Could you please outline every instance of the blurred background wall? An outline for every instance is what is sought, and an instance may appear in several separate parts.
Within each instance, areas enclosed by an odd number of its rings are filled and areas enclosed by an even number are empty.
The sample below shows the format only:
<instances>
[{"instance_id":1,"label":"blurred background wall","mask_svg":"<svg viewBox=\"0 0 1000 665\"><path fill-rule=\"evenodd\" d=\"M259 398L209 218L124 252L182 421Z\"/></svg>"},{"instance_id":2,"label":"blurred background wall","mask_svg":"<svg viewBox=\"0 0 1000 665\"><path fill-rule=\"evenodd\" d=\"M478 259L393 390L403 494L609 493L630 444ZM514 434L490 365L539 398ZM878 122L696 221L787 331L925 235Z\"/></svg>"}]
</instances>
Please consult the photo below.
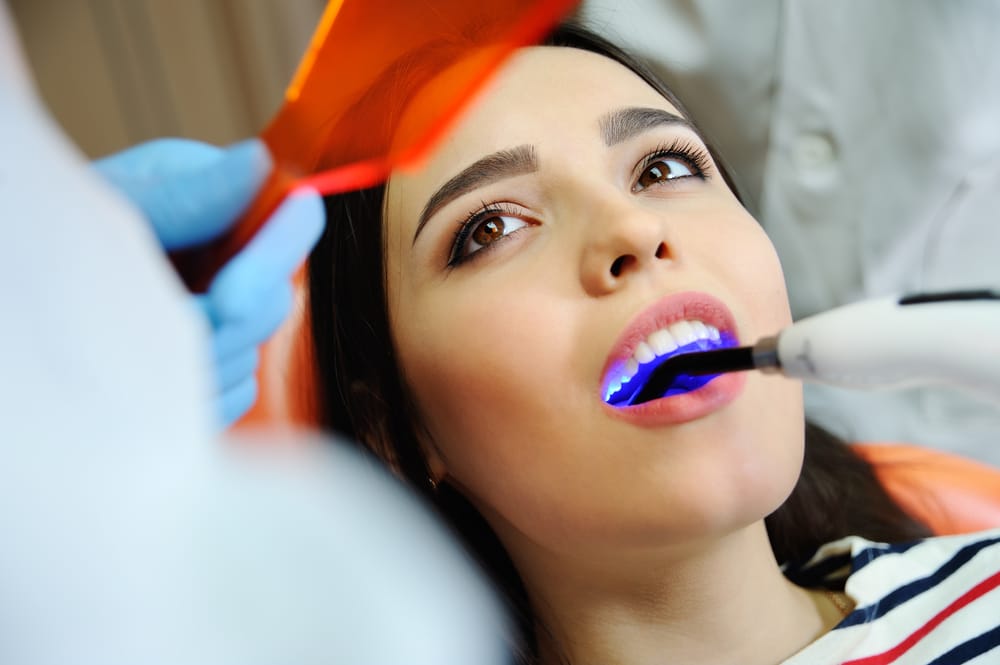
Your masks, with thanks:
<instances>
[{"instance_id":1,"label":"blurred background wall","mask_svg":"<svg viewBox=\"0 0 1000 665\"><path fill-rule=\"evenodd\" d=\"M327 0L8 0L42 96L65 130L90 157L98 157L143 140L161 136L177 136L224 144L258 133L274 113L323 10Z\"/></svg>"}]
</instances>

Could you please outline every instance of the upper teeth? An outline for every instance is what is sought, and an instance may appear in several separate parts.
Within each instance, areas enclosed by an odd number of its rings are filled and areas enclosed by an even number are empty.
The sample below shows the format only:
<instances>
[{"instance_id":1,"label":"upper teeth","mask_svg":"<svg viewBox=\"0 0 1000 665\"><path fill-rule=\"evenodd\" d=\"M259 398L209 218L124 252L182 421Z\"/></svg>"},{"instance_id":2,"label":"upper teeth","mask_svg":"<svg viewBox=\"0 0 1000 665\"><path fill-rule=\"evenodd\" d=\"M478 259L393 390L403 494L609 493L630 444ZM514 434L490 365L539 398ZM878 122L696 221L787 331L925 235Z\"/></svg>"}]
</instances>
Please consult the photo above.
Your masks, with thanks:
<instances>
[{"instance_id":1,"label":"upper teeth","mask_svg":"<svg viewBox=\"0 0 1000 665\"><path fill-rule=\"evenodd\" d=\"M611 396L632 379L638 371L640 364L648 363L668 354L680 347L702 340L720 341L721 336L718 329L699 320L682 320L648 334L646 339L638 344L631 357L626 362L619 376L612 379L606 391L606 398Z\"/></svg>"}]
</instances>

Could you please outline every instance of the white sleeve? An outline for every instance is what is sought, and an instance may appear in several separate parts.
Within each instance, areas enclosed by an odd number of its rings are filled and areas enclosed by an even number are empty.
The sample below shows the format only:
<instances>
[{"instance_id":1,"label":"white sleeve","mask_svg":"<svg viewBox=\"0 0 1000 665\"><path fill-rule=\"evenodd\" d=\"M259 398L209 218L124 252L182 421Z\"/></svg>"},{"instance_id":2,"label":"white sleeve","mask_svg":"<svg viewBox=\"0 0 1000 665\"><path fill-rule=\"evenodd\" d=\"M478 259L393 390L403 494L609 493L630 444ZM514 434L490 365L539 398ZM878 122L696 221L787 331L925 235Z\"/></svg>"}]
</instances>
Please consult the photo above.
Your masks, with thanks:
<instances>
[{"instance_id":1,"label":"white sleeve","mask_svg":"<svg viewBox=\"0 0 1000 665\"><path fill-rule=\"evenodd\" d=\"M0 13L0 182L0 319L0 440L5 450L24 442L63 441L85 436L89 445L135 445L139 437L194 444L211 431L211 394L206 332L144 219L92 172L86 160L58 128L35 95L18 49L18 42L5 13Z\"/></svg>"},{"instance_id":2,"label":"white sleeve","mask_svg":"<svg viewBox=\"0 0 1000 665\"><path fill-rule=\"evenodd\" d=\"M227 446L215 436L205 330L142 218L94 176L85 160L56 127L33 93L4 3L0 6L0 419L0 663L101 663L107 665L246 665L346 663L353 665L499 665L504 662L502 613L483 580L440 525L399 485L343 446L314 437L297 447L274 446L276 435L256 445Z\"/></svg>"}]
</instances>

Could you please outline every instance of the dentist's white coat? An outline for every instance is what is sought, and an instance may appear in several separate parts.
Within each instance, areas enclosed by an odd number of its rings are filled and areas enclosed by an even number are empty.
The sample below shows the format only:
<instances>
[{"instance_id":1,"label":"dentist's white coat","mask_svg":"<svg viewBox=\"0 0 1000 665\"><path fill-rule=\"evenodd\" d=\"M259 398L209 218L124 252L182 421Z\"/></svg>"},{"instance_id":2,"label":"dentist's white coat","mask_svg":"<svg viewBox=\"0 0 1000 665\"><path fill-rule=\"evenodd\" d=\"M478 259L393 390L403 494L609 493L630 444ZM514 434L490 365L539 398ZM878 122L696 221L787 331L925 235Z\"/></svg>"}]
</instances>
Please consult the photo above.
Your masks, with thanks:
<instances>
[{"instance_id":1,"label":"dentist's white coat","mask_svg":"<svg viewBox=\"0 0 1000 665\"><path fill-rule=\"evenodd\" d=\"M342 446L307 436L264 434L256 447L216 437L205 330L142 218L94 176L84 158L56 127L34 94L5 5L0 1L0 404L0 662L30 665L95 664L200 664L499 665L503 660L501 614L482 580L435 520L396 483Z\"/></svg>"}]
</instances>

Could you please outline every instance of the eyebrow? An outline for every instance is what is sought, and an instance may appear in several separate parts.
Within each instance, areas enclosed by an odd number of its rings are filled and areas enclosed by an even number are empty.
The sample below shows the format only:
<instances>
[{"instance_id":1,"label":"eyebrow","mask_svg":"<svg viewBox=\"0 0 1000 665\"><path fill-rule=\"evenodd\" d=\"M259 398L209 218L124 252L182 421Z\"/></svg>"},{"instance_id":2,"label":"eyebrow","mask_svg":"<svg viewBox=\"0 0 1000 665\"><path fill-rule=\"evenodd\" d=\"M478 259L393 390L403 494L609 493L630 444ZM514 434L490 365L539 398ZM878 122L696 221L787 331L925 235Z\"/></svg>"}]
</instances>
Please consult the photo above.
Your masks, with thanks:
<instances>
[{"instance_id":1,"label":"eyebrow","mask_svg":"<svg viewBox=\"0 0 1000 665\"><path fill-rule=\"evenodd\" d=\"M514 148L499 151L481 158L450 179L431 196L420 215L413 239L414 243L427 222L436 212L456 198L476 189L507 178L538 171L538 162L533 145L522 145Z\"/></svg>"},{"instance_id":2,"label":"eyebrow","mask_svg":"<svg viewBox=\"0 0 1000 665\"><path fill-rule=\"evenodd\" d=\"M678 125L689 129L697 134L698 132L688 120L678 115L659 108L629 107L612 111L601 117L599 121L600 132L605 143L609 147L625 141L637 135L654 128L666 125Z\"/></svg>"}]
</instances>

